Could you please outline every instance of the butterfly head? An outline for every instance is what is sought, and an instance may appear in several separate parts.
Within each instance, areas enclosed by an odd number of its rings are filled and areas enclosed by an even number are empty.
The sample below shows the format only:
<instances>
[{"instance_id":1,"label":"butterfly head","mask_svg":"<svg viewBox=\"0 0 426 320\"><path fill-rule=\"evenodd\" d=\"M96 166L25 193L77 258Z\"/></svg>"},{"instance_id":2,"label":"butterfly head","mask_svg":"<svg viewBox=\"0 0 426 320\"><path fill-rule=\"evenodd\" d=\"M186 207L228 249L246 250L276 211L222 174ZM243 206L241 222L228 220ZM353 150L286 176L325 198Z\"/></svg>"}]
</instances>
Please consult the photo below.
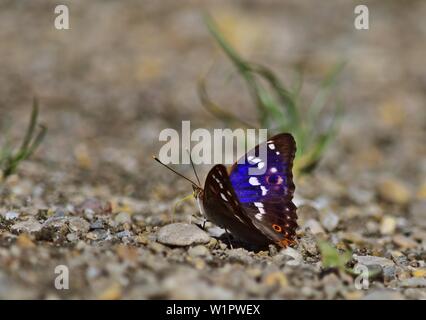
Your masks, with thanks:
<instances>
[{"instance_id":1,"label":"butterfly head","mask_svg":"<svg viewBox=\"0 0 426 320\"><path fill-rule=\"evenodd\" d=\"M200 187L194 184L192 185L193 191L193 195L195 199L197 199L202 198L203 194L203 189Z\"/></svg>"}]
</instances>

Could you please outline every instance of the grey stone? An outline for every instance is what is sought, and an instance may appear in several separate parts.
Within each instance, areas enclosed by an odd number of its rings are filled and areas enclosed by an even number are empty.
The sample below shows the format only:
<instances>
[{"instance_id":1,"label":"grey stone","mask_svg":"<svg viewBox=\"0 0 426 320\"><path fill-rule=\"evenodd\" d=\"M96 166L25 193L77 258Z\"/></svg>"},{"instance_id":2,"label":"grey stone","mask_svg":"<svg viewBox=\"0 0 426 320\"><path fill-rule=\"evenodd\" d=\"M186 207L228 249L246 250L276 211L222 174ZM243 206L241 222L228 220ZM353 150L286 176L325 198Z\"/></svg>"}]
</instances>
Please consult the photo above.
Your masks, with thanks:
<instances>
[{"instance_id":1,"label":"grey stone","mask_svg":"<svg viewBox=\"0 0 426 320\"><path fill-rule=\"evenodd\" d=\"M314 235L322 233L324 234L325 232L321 225L317 220L313 219L310 219L306 221L307 222L303 225L303 229L305 230L309 228Z\"/></svg>"},{"instance_id":2,"label":"grey stone","mask_svg":"<svg viewBox=\"0 0 426 320\"><path fill-rule=\"evenodd\" d=\"M339 218L335 213L331 212L327 212L323 214L321 214L321 218L320 218L322 226L328 231L332 231L337 227L339 222Z\"/></svg>"},{"instance_id":3,"label":"grey stone","mask_svg":"<svg viewBox=\"0 0 426 320\"><path fill-rule=\"evenodd\" d=\"M383 257L369 256L360 256L354 255L354 259L359 263L366 266L374 265L378 265L382 267L383 268L389 266L393 266L395 265L393 261Z\"/></svg>"},{"instance_id":4,"label":"grey stone","mask_svg":"<svg viewBox=\"0 0 426 320\"><path fill-rule=\"evenodd\" d=\"M20 214L20 213L13 211L8 211L4 213L1 213L1 214L5 219L6 220L15 220L19 218Z\"/></svg>"},{"instance_id":5,"label":"grey stone","mask_svg":"<svg viewBox=\"0 0 426 320\"><path fill-rule=\"evenodd\" d=\"M363 300L401 300L405 298L397 291L385 290L376 290L369 292L365 297L364 295Z\"/></svg>"},{"instance_id":6,"label":"grey stone","mask_svg":"<svg viewBox=\"0 0 426 320\"><path fill-rule=\"evenodd\" d=\"M127 230L126 230L116 233L116 236L121 239L123 238L127 238L132 236L131 232Z\"/></svg>"},{"instance_id":7,"label":"grey stone","mask_svg":"<svg viewBox=\"0 0 426 320\"><path fill-rule=\"evenodd\" d=\"M189 248L188 250L188 254L193 257L202 257L209 256L210 254L209 250L204 246L200 245L197 245L197 246Z\"/></svg>"},{"instance_id":8,"label":"grey stone","mask_svg":"<svg viewBox=\"0 0 426 320\"><path fill-rule=\"evenodd\" d=\"M115 216L114 221L119 224L130 223L131 223L131 215L129 213L125 212L120 212Z\"/></svg>"},{"instance_id":9,"label":"grey stone","mask_svg":"<svg viewBox=\"0 0 426 320\"><path fill-rule=\"evenodd\" d=\"M11 229L17 232L23 232L32 233L40 231L42 228L42 224L41 224L36 220L31 218L31 219L26 220L28 221L19 222L12 226Z\"/></svg>"},{"instance_id":10,"label":"grey stone","mask_svg":"<svg viewBox=\"0 0 426 320\"><path fill-rule=\"evenodd\" d=\"M175 223L164 226L157 233L157 241L161 243L166 245L179 246L188 246L194 244L205 244L209 242L210 238L208 234L196 226L191 224L181 223Z\"/></svg>"},{"instance_id":11,"label":"grey stone","mask_svg":"<svg viewBox=\"0 0 426 320\"><path fill-rule=\"evenodd\" d=\"M90 230L102 229L104 228L104 224L102 220L96 220L96 221L90 224Z\"/></svg>"},{"instance_id":12,"label":"grey stone","mask_svg":"<svg viewBox=\"0 0 426 320\"><path fill-rule=\"evenodd\" d=\"M90 226L89 222L88 222L82 218L78 217L70 217L68 223L69 223L69 227L71 231L76 232L85 233L89 231L90 227Z\"/></svg>"},{"instance_id":13,"label":"grey stone","mask_svg":"<svg viewBox=\"0 0 426 320\"><path fill-rule=\"evenodd\" d=\"M426 287L426 278L414 277L412 278L405 279L401 281L400 282L400 286L403 287L418 288L422 288Z\"/></svg>"},{"instance_id":14,"label":"grey stone","mask_svg":"<svg viewBox=\"0 0 426 320\"><path fill-rule=\"evenodd\" d=\"M292 248L288 247L289 248L282 249L279 254L281 256L283 256L287 258L288 260L286 263L286 265L295 266L301 265L303 262L303 257L301 253L300 253L296 250Z\"/></svg>"},{"instance_id":15,"label":"grey stone","mask_svg":"<svg viewBox=\"0 0 426 320\"><path fill-rule=\"evenodd\" d=\"M232 249L227 251L227 254L230 261L237 262L242 262L246 264L251 264L253 260L254 259L250 256L248 251L242 248L237 248L239 249Z\"/></svg>"},{"instance_id":16,"label":"grey stone","mask_svg":"<svg viewBox=\"0 0 426 320\"><path fill-rule=\"evenodd\" d=\"M75 233L68 233L66 237L69 242L73 242L77 240L78 240L78 235Z\"/></svg>"}]
</instances>

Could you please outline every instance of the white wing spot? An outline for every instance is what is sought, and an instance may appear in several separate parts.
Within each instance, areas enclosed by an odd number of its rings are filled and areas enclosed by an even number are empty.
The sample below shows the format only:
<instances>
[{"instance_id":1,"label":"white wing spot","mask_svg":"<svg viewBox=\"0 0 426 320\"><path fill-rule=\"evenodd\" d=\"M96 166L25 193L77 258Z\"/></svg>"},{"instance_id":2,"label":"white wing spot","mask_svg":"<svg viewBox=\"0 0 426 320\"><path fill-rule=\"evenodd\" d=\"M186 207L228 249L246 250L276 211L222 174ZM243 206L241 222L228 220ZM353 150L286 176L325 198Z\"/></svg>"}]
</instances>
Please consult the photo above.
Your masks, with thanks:
<instances>
[{"instance_id":1,"label":"white wing spot","mask_svg":"<svg viewBox=\"0 0 426 320\"><path fill-rule=\"evenodd\" d=\"M278 151L277 150L276 155L279 155L281 153Z\"/></svg>"},{"instance_id":2,"label":"white wing spot","mask_svg":"<svg viewBox=\"0 0 426 320\"><path fill-rule=\"evenodd\" d=\"M273 167L270 169L271 174L272 173L276 173L277 172L277 168Z\"/></svg>"},{"instance_id":3,"label":"white wing spot","mask_svg":"<svg viewBox=\"0 0 426 320\"><path fill-rule=\"evenodd\" d=\"M261 208L265 207L264 206L263 203L259 202L255 202L253 203L256 207Z\"/></svg>"},{"instance_id":4,"label":"white wing spot","mask_svg":"<svg viewBox=\"0 0 426 320\"><path fill-rule=\"evenodd\" d=\"M260 186L260 187L262 191L262 196L266 195L268 191L268 189L264 186Z\"/></svg>"},{"instance_id":5,"label":"white wing spot","mask_svg":"<svg viewBox=\"0 0 426 320\"><path fill-rule=\"evenodd\" d=\"M267 146L272 150L274 150L275 149L275 145L272 143L271 143Z\"/></svg>"},{"instance_id":6,"label":"white wing spot","mask_svg":"<svg viewBox=\"0 0 426 320\"><path fill-rule=\"evenodd\" d=\"M227 189L227 194L230 196L232 196L232 193L228 190Z\"/></svg>"},{"instance_id":7,"label":"white wing spot","mask_svg":"<svg viewBox=\"0 0 426 320\"><path fill-rule=\"evenodd\" d=\"M262 169L265 165L265 163L263 162L259 162L257 166L259 168L257 169Z\"/></svg>"},{"instance_id":8,"label":"white wing spot","mask_svg":"<svg viewBox=\"0 0 426 320\"><path fill-rule=\"evenodd\" d=\"M263 218L262 214L258 213L259 214L255 214L255 216L258 220L262 220Z\"/></svg>"},{"instance_id":9,"label":"white wing spot","mask_svg":"<svg viewBox=\"0 0 426 320\"><path fill-rule=\"evenodd\" d=\"M222 193L220 193L221 196L224 201L228 201L228 200L224 194Z\"/></svg>"},{"instance_id":10,"label":"white wing spot","mask_svg":"<svg viewBox=\"0 0 426 320\"><path fill-rule=\"evenodd\" d=\"M249 180L249 184L253 186L255 186L260 185L260 184L257 178L255 177L250 177Z\"/></svg>"},{"instance_id":11,"label":"white wing spot","mask_svg":"<svg viewBox=\"0 0 426 320\"><path fill-rule=\"evenodd\" d=\"M254 202L253 204L258 208L259 212L259 214L265 214L265 211L263 207L264 207L263 203L259 202Z\"/></svg>"}]
</instances>

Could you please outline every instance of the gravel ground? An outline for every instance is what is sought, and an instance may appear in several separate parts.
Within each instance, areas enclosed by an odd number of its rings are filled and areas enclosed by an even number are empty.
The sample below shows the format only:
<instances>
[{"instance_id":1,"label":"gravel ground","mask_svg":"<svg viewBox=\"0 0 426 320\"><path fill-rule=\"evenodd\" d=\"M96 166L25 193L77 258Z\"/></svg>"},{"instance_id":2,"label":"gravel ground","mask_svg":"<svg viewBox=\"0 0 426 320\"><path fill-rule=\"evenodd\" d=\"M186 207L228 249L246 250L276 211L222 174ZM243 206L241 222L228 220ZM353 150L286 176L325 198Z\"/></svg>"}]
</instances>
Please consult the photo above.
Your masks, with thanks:
<instances>
[{"instance_id":1,"label":"gravel ground","mask_svg":"<svg viewBox=\"0 0 426 320\"><path fill-rule=\"evenodd\" d=\"M41 103L41 120L50 128L46 140L31 160L24 162L17 173L0 183L0 298L73 299L77 298L124 299L162 298L193 299L426 299L426 150L424 142L426 131L426 22L426 2L367 1L371 14L370 31L355 31L353 27L353 2L336 0L320 5L315 1L207 1L201 6L198 1L79 1L69 1L71 30L59 31L53 28L53 2L2 1L0 7L0 130L16 140L24 133L33 96L37 95ZM309 101L323 76L337 61L344 59L348 62L338 86L339 95L345 104L345 116L338 137L313 175L296 180L296 201L299 217L298 244L292 248L253 248L232 240L232 248L220 229L208 223L204 232L197 225L201 222L195 202L188 201L179 206L172 220L171 212L175 202L191 192L190 186L153 162L150 155L159 151L158 133L165 128L180 128L181 120L191 120L194 127L219 128L223 125L201 109L195 90L196 79L206 71L213 60L217 62L209 80L213 95L232 110L250 117L251 104L238 82L223 83L229 75L230 65L217 49L203 24L201 13L204 8L211 11L235 46L250 59L267 63L288 83L295 79L295 68L303 67L305 78L304 98ZM356 290L354 277L336 269L323 267L317 240L326 240L342 251L352 251L349 267L360 263L374 271L367 290ZM55 269L60 264L69 268L69 290L55 290ZM181 171L190 174L190 167L182 166ZM210 167L199 168L203 177Z\"/></svg>"}]
</instances>

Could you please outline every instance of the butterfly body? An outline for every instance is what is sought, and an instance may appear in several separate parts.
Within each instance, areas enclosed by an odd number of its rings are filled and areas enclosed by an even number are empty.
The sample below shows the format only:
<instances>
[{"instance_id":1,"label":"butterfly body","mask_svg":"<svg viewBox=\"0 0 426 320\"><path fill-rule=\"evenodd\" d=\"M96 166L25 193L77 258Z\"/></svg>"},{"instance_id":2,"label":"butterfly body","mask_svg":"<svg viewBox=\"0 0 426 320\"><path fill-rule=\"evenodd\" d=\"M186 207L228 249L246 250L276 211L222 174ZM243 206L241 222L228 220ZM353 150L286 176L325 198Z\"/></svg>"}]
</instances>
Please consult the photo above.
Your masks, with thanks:
<instances>
[{"instance_id":1,"label":"butterfly body","mask_svg":"<svg viewBox=\"0 0 426 320\"><path fill-rule=\"evenodd\" d=\"M207 176L204 189L194 185L194 194L200 208L201 213L209 220L215 224L229 231L233 236L251 244L262 245L273 243L286 247L294 241L297 224L296 206L292 203L292 199L295 188L292 178L292 166L296 150L295 141L290 134L284 133L275 136L250 151L232 167L229 175L224 165L215 165L210 171ZM254 174L251 169L264 169L262 174ZM262 147L266 152L263 156L259 151Z\"/></svg>"}]
</instances>

